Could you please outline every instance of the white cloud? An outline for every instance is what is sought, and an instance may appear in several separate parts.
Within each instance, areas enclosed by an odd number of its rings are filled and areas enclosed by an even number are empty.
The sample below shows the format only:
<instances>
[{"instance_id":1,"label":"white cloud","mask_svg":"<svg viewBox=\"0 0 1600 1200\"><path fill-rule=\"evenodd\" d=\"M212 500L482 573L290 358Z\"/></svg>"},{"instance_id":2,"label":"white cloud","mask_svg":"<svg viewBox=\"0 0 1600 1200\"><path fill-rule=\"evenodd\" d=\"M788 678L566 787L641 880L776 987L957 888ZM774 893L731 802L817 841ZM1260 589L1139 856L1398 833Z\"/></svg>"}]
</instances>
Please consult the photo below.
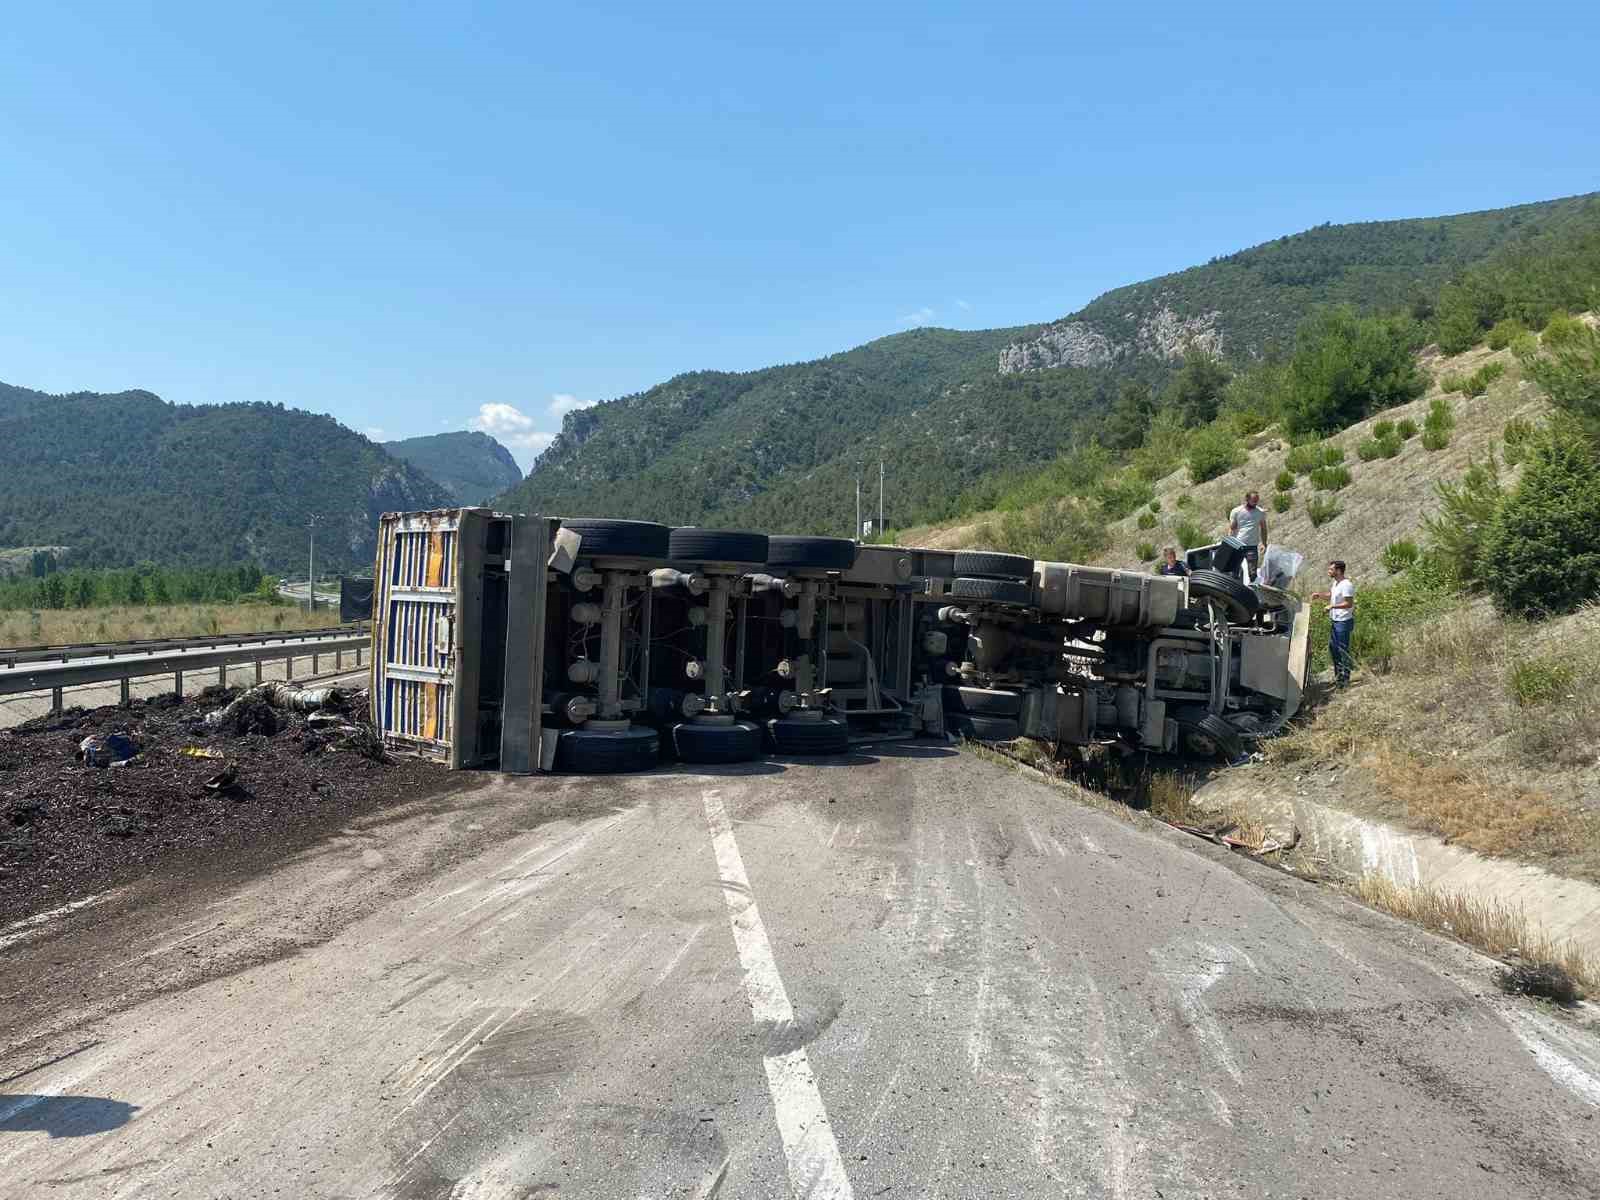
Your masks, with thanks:
<instances>
[{"instance_id":1,"label":"white cloud","mask_svg":"<svg viewBox=\"0 0 1600 1200\"><path fill-rule=\"evenodd\" d=\"M599 402L595 400L583 400L571 394L557 393L552 395L548 410L551 415L560 417L569 412L592 407Z\"/></svg>"},{"instance_id":2,"label":"white cloud","mask_svg":"<svg viewBox=\"0 0 1600 1200\"><path fill-rule=\"evenodd\" d=\"M971 311L972 305L968 302L962 299L956 299L955 304L957 308L964 312Z\"/></svg>"},{"instance_id":3,"label":"white cloud","mask_svg":"<svg viewBox=\"0 0 1600 1200\"><path fill-rule=\"evenodd\" d=\"M387 431L381 427L375 426L369 426L364 429L365 435L373 441L378 442L389 440L389 435Z\"/></svg>"},{"instance_id":4,"label":"white cloud","mask_svg":"<svg viewBox=\"0 0 1600 1200\"><path fill-rule=\"evenodd\" d=\"M924 326L930 323L936 315L935 310L928 306L923 306L898 318L898 323L906 328Z\"/></svg>"},{"instance_id":5,"label":"white cloud","mask_svg":"<svg viewBox=\"0 0 1600 1200\"><path fill-rule=\"evenodd\" d=\"M507 447L525 468L554 440L556 433L537 429L533 418L512 405L504 403L487 403L480 406L478 414L468 421L468 428L487 433Z\"/></svg>"}]
</instances>

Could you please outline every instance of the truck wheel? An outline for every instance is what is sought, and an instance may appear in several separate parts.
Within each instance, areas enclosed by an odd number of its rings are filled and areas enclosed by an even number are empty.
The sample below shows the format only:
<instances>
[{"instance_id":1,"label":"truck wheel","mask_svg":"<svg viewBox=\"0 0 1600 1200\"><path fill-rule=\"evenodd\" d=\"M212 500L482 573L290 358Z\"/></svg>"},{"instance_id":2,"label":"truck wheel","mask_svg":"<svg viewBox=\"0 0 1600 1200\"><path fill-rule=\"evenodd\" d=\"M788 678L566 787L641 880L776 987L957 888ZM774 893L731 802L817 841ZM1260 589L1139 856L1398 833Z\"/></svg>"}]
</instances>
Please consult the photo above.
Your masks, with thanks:
<instances>
[{"instance_id":1,"label":"truck wheel","mask_svg":"<svg viewBox=\"0 0 1600 1200\"><path fill-rule=\"evenodd\" d=\"M588 774L628 773L649 770L657 765L659 758L659 738L656 731L639 726L631 726L623 730L591 730L583 728L564 730L558 737L555 766L558 771Z\"/></svg>"},{"instance_id":2,"label":"truck wheel","mask_svg":"<svg viewBox=\"0 0 1600 1200\"><path fill-rule=\"evenodd\" d=\"M726 563L753 566L763 566L767 560L769 538L764 534L750 532L700 529L694 526L672 529L669 540L669 556L673 561L687 563Z\"/></svg>"},{"instance_id":3,"label":"truck wheel","mask_svg":"<svg viewBox=\"0 0 1600 1200\"><path fill-rule=\"evenodd\" d=\"M763 749L762 731L757 725L743 720L729 724L681 723L674 726L671 733L672 744L678 758L685 762L699 764L734 763L749 761L761 756Z\"/></svg>"},{"instance_id":4,"label":"truck wheel","mask_svg":"<svg viewBox=\"0 0 1600 1200\"><path fill-rule=\"evenodd\" d=\"M844 538L774 535L768 538L766 565L776 568L823 570L849 570L854 564L858 548L855 542Z\"/></svg>"},{"instance_id":5,"label":"truck wheel","mask_svg":"<svg viewBox=\"0 0 1600 1200\"><path fill-rule=\"evenodd\" d=\"M1004 717L1016 717L1021 711L1022 696L1015 692L945 684L942 689L943 707L947 713L970 714Z\"/></svg>"},{"instance_id":6,"label":"truck wheel","mask_svg":"<svg viewBox=\"0 0 1600 1200\"><path fill-rule=\"evenodd\" d=\"M1226 761L1231 761L1239 757L1242 752L1242 743L1237 731L1228 723L1213 714L1207 714L1196 721L1180 721L1178 725L1180 748L1197 757L1208 758L1221 758Z\"/></svg>"},{"instance_id":7,"label":"truck wheel","mask_svg":"<svg viewBox=\"0 0 1600 1200\"><path fill-rule=\"evenodd\" d=\"M1249 623L1259 611L1259 600L1253 591L1240 580L1217 571L1201 570L1192 573L1189 579L1189 593L1192 598L1216 600L1228 613L1230 618L1237 623Z\"/></svg>"},{"instance_id":8,"label":"truck wheel","mask_svg":"<svg viewBox=\"0 0 1600 1200\"><path fill-rule=\"evenodd\" d=\"M990 603L1026 606L1032 603L1032 589L1030 584L1016 581L984 578L957 578L952 583L948 594L954 598Z\"/></svg>"},{"instance_id":9,"label":"truck wheel","mask_svg":"<svg viewBox=\"0 0 1600 1200\"><path fill-rule=\"evenodd\" d=\"M562 527L581 535L580 556L658 559L665 560L669 557L669 542L672 531L668 526L649 522L579 518L562 519Z\"/></svg>"},{"instance_id":10,"label":"truck wheel","mask_svg":"<svg viewBox=\"0 0 1600 1200\"><path fill-rule=\"evenodd\" d=\"M849 744L848 726L843 720L831 717L816 719L781 717L767 721L767 727L772 747L777 753L787 755L839 755L847 752Z\"/></svg>"},{"instance_id":11,"label":"truck wheel","mask_svg":"<svg viewBox=\"0 0 1600 1200\"><path fill-rule=\"evenodd\" d=\"M1021 736L1020 724L1014 719L998 717L960 714L949 716L946 721L947 728L970 739L980 741L999 741L1012 740Z\"/></svg>"},{"instance_id":12,"label":"truck wheel","mask_svg":"<svg viewBox=\"0 0 1600 1200\"><path fill-rule=\"evenodd\" d=\"M987 551L958 551L954 556L954 574L958 576L1030 582L1032 578L1034 565L1033 560L1019 555Z\"/></svg>"}]
</instances>

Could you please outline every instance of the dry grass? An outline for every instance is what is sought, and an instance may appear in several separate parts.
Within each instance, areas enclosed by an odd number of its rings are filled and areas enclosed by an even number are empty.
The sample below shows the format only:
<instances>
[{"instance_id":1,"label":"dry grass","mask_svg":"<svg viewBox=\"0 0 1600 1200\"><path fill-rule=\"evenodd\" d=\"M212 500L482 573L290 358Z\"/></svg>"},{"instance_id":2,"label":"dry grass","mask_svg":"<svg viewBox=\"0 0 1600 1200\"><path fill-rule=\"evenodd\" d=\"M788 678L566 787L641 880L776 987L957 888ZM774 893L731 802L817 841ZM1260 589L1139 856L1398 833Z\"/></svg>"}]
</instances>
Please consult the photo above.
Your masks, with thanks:
<instances>
[{"instance_id":1,"label":"dry grass","mask_svg":"<svg viewBox=\"0 0 1600 1200\"><path fill-rule=\"evenodd\" d=\"M1429 888L1413 888L1400 885L1381 875L1368 875L1356 883L1354 891L1365 903L1436 932L1446 934L1499 959L1558 966L1590 993L1600 990L1600 962L1570 941L1555 941L1531 923L1520 907Z\"/></svg>"},{"instance_id":2,"label":"dry grass","mask_svg":"<svg viewBox=\"0 0 1600 1200\"><path fill-rule=\"evenodd\" d=\"M1449 762L1433 762L1387 744L1380 744L1371 756L1371 764L1379 789L1403 806L1407 825L1485 855L1566 854L1581 849L1594 834L1593 825L1569 808L1556 804L1547 793L1491 780L1483 775Z\"/></svg>"},{"instance_id":3,"label":"dry grass","mask_svg":"<svg viewBox=\"0 0 1600 1200\"><path fill-rule=\"evenodd\" d=\"M328 627L338 623L337 611L323 608L309 615L303 607L257 603L198 604L0 612L0 646L79 643L261 632L287 629Z\"/></svg>"}]
</instances>

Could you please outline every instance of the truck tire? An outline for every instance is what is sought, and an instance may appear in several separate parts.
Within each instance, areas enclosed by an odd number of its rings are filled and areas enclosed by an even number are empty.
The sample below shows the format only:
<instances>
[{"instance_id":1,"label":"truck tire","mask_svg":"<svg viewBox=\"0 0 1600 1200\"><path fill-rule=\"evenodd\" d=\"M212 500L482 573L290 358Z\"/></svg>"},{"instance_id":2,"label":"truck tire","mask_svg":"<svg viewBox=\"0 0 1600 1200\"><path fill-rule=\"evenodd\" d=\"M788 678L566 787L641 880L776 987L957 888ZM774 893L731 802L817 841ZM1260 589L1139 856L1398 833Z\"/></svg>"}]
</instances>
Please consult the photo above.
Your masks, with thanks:
<instances>
[{"instance_id":1,"label":"truck tire","mask_svg":"<svg viewBox=\"0 0 1600 1200\"><path fill-rule=\"evenodd\" d=\"M655 730L633 725L628 730L612 731L598 731L581 728L564 730L558 737L555 766L558 771L587 774L608 774L637 772L655 768L659 759L659 737Z\"/></svg>"},{"instance_id":2,"label":"truck tire","mask_svg":"<svg viewBox=\"0 0 1600 1200\"><path fill-rule=\"evenodd\" d=\"M854 564L858 545L849 539L842 538L778 535L768 537L766 565L773 568L824 570L849 570Z\"/></svg>"},{"instance_id":3,"label":"truck tire","mask_svg":"<svg viewBox=\"0 0 1600 1200\"><path fill-rule=\"evenodd\" d=\"M760 757L763 751L763 736L760 727L746 720L729 724L679 723L672 728L671 741L677 756L683 762L699 764L733 763L749 761Z\"/></svg>"},{"instance_id":4,"label":"truck tire","mask_svg":"<svg viewBox=\"0 0 1600 1200\"><path fill-rule=\"evenodd\" d=\"M751 532L701 529L694 526L672 529L669 540L669 556L674 562L691 563L728 563L757 567L765 564L768 553L768 535Z\"/></svg>"},{"instance_id":5,"label":"truck tire","mask_svg":"<svg viewBox=\"0 0 1600 1200\"><path fill-rule=\"evenodd\" d=\"M666 560L669 556L669 544L672 531L668 526L649 522L579 518L562 519L562 526L581 536L580 557L604 557L637 558Z\"/></svg>"},{"instance_id":6,"label":"truck tire","mask_svg":"<svg viewBox=\"0 0 1600 1200\"><path fill-rule=\"evenodd\" d=\"M1022 735L1019 723L1014 718L960 714L948 716L946 723L949 730L976 741L1003 741L1016 739Z\"/></svg>"},{"instance_id":7,"label":"truck tire","mask_svg":"<svg viewBox=\"0 0 1600 1200\"><path fill-rule=\"evenodd\" d=\"M1242 743L1237 730L1227 722L1213 714L1207 714L1196 721L1178 721L1179 749L1200 757L1220 758L1227 762L1239 757L1242 752Z\"/></svg>"},{"instance_id":8,"label":"truck tire","mask_svg":"<svg viewBox=\"0 0 1600 1200\"><path fill-rule=\"evenodd\" d=\"M985 578L958 578L952 582L949 594L952 598L989 603L1028 606L1032 601L1032 589L1030 584L1016 581Z\"/></svg>"},{"instance_id":9,"label":"truck tire","mask_svg":"<svg viewBox=\"0 0 1600 1200\"><path fill-rule=\"evenodd\" d=\"M958 551L954 556L953 570L955 575L966 577L1031 582L1034 566L1033 560L1019 555L988 551Z\"/></svg>"},{"instance_id":10,"label":"truck tire","mask_svg":"<svg viewBox=\"0 0 1600 1200\"><path fill-rule=\"evenodd\" d=\"M1259 601L1254 592L1239 579L1217 571L1201 570L1192 573L1189 578L1189 595L1194 598L1214 600L1224 607L1230 618L1237 623L1249 623L1259 611Z\"/></svg>"},{"instance_id":11,"label":"truck tire","mask_svg":"<svg viewBox=\"0 0 1600 1200\"><path fill-rule=\"evenodd\" d=\"M1015 692L947 684L942 687L943 710L948 713L1006 717L1015 717L1021 712L1022 696Z\"/></svg>"},{"instance_id":12,"label":"truck tire","mask_svg":"<svg viewBox=\"0 0 1600 1200\"><path fill-rule=\"evenodd\" d=\"M842 719L830 717L812 720L781 717L767 721L770 742L775 752L786 755L839 755L847 752L849 744L848 726Z\"/></svg>"}]
</instances>

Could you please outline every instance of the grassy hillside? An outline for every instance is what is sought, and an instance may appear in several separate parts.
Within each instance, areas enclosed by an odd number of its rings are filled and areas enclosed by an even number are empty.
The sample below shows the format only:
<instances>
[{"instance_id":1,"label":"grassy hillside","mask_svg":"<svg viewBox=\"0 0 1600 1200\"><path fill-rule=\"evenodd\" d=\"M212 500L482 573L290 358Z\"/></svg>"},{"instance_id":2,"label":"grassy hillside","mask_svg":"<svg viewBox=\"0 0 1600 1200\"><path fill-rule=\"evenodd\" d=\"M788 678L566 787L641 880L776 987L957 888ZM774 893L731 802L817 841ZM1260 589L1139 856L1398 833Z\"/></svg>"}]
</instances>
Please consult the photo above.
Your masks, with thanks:
<instances>
[{"instance_id":1,"label":"grassy hillside","mask_svg":"<svg viewBox=\"0 0 1600 1200\"><path fill-rule=\"evenodd\" d=\"M410 463L451 493L459 505L480 505L519 483L524 475L510 452L490 435L480 432L455 431L388 442L382 446L389 454Z\"/></svg>"},{"instance_id":2,"label":"grassy hillside","mask_svg":"<svg viewBox=\"0 0 1600 1200\"><path fill-rule=\"evenodd\" d=\"M377 517L386 511L448 506L453 500L437 483L329 417L263 404L177 407L146 391L54 396L0 383L0 440L5 466L0 472L0 547L65 546L73 565L114 566L148 560L170 565L212 565L251 561L273 571L305 566L308 518L318 516L318 563L334 570L371 565Z\"/></svg>"},{"instance_id":3,"label":"grassy hillside","mask_svg":"<svg viewBox=\"0 0 1600 1200\"><path fill-rule=\"evenodd\" d=\"M845 532L853 519L857 464L887 463L890 524L899 526L956 515L967 488L1048 461L1066 448L1099 437L1112 398L1131 380L1160 389L1189 341L1215 346L1238 363L1291 338L1305 315L1318 305L1348 301L1367 312L1405 303L1423 314L1445 279L1512 246L1532 246L1600 216L1600 199L1583 197L1460 216L1316 228L1178 273L1107 293L1078 313L1046 326L971 332L926 329L889 337L826 359L746 373L698 372L567 416L562 432L523 482L496 500L502 507L551 513L577 512L685 523L752 525L779 531Z\"/></svg>"}]
</instances>

